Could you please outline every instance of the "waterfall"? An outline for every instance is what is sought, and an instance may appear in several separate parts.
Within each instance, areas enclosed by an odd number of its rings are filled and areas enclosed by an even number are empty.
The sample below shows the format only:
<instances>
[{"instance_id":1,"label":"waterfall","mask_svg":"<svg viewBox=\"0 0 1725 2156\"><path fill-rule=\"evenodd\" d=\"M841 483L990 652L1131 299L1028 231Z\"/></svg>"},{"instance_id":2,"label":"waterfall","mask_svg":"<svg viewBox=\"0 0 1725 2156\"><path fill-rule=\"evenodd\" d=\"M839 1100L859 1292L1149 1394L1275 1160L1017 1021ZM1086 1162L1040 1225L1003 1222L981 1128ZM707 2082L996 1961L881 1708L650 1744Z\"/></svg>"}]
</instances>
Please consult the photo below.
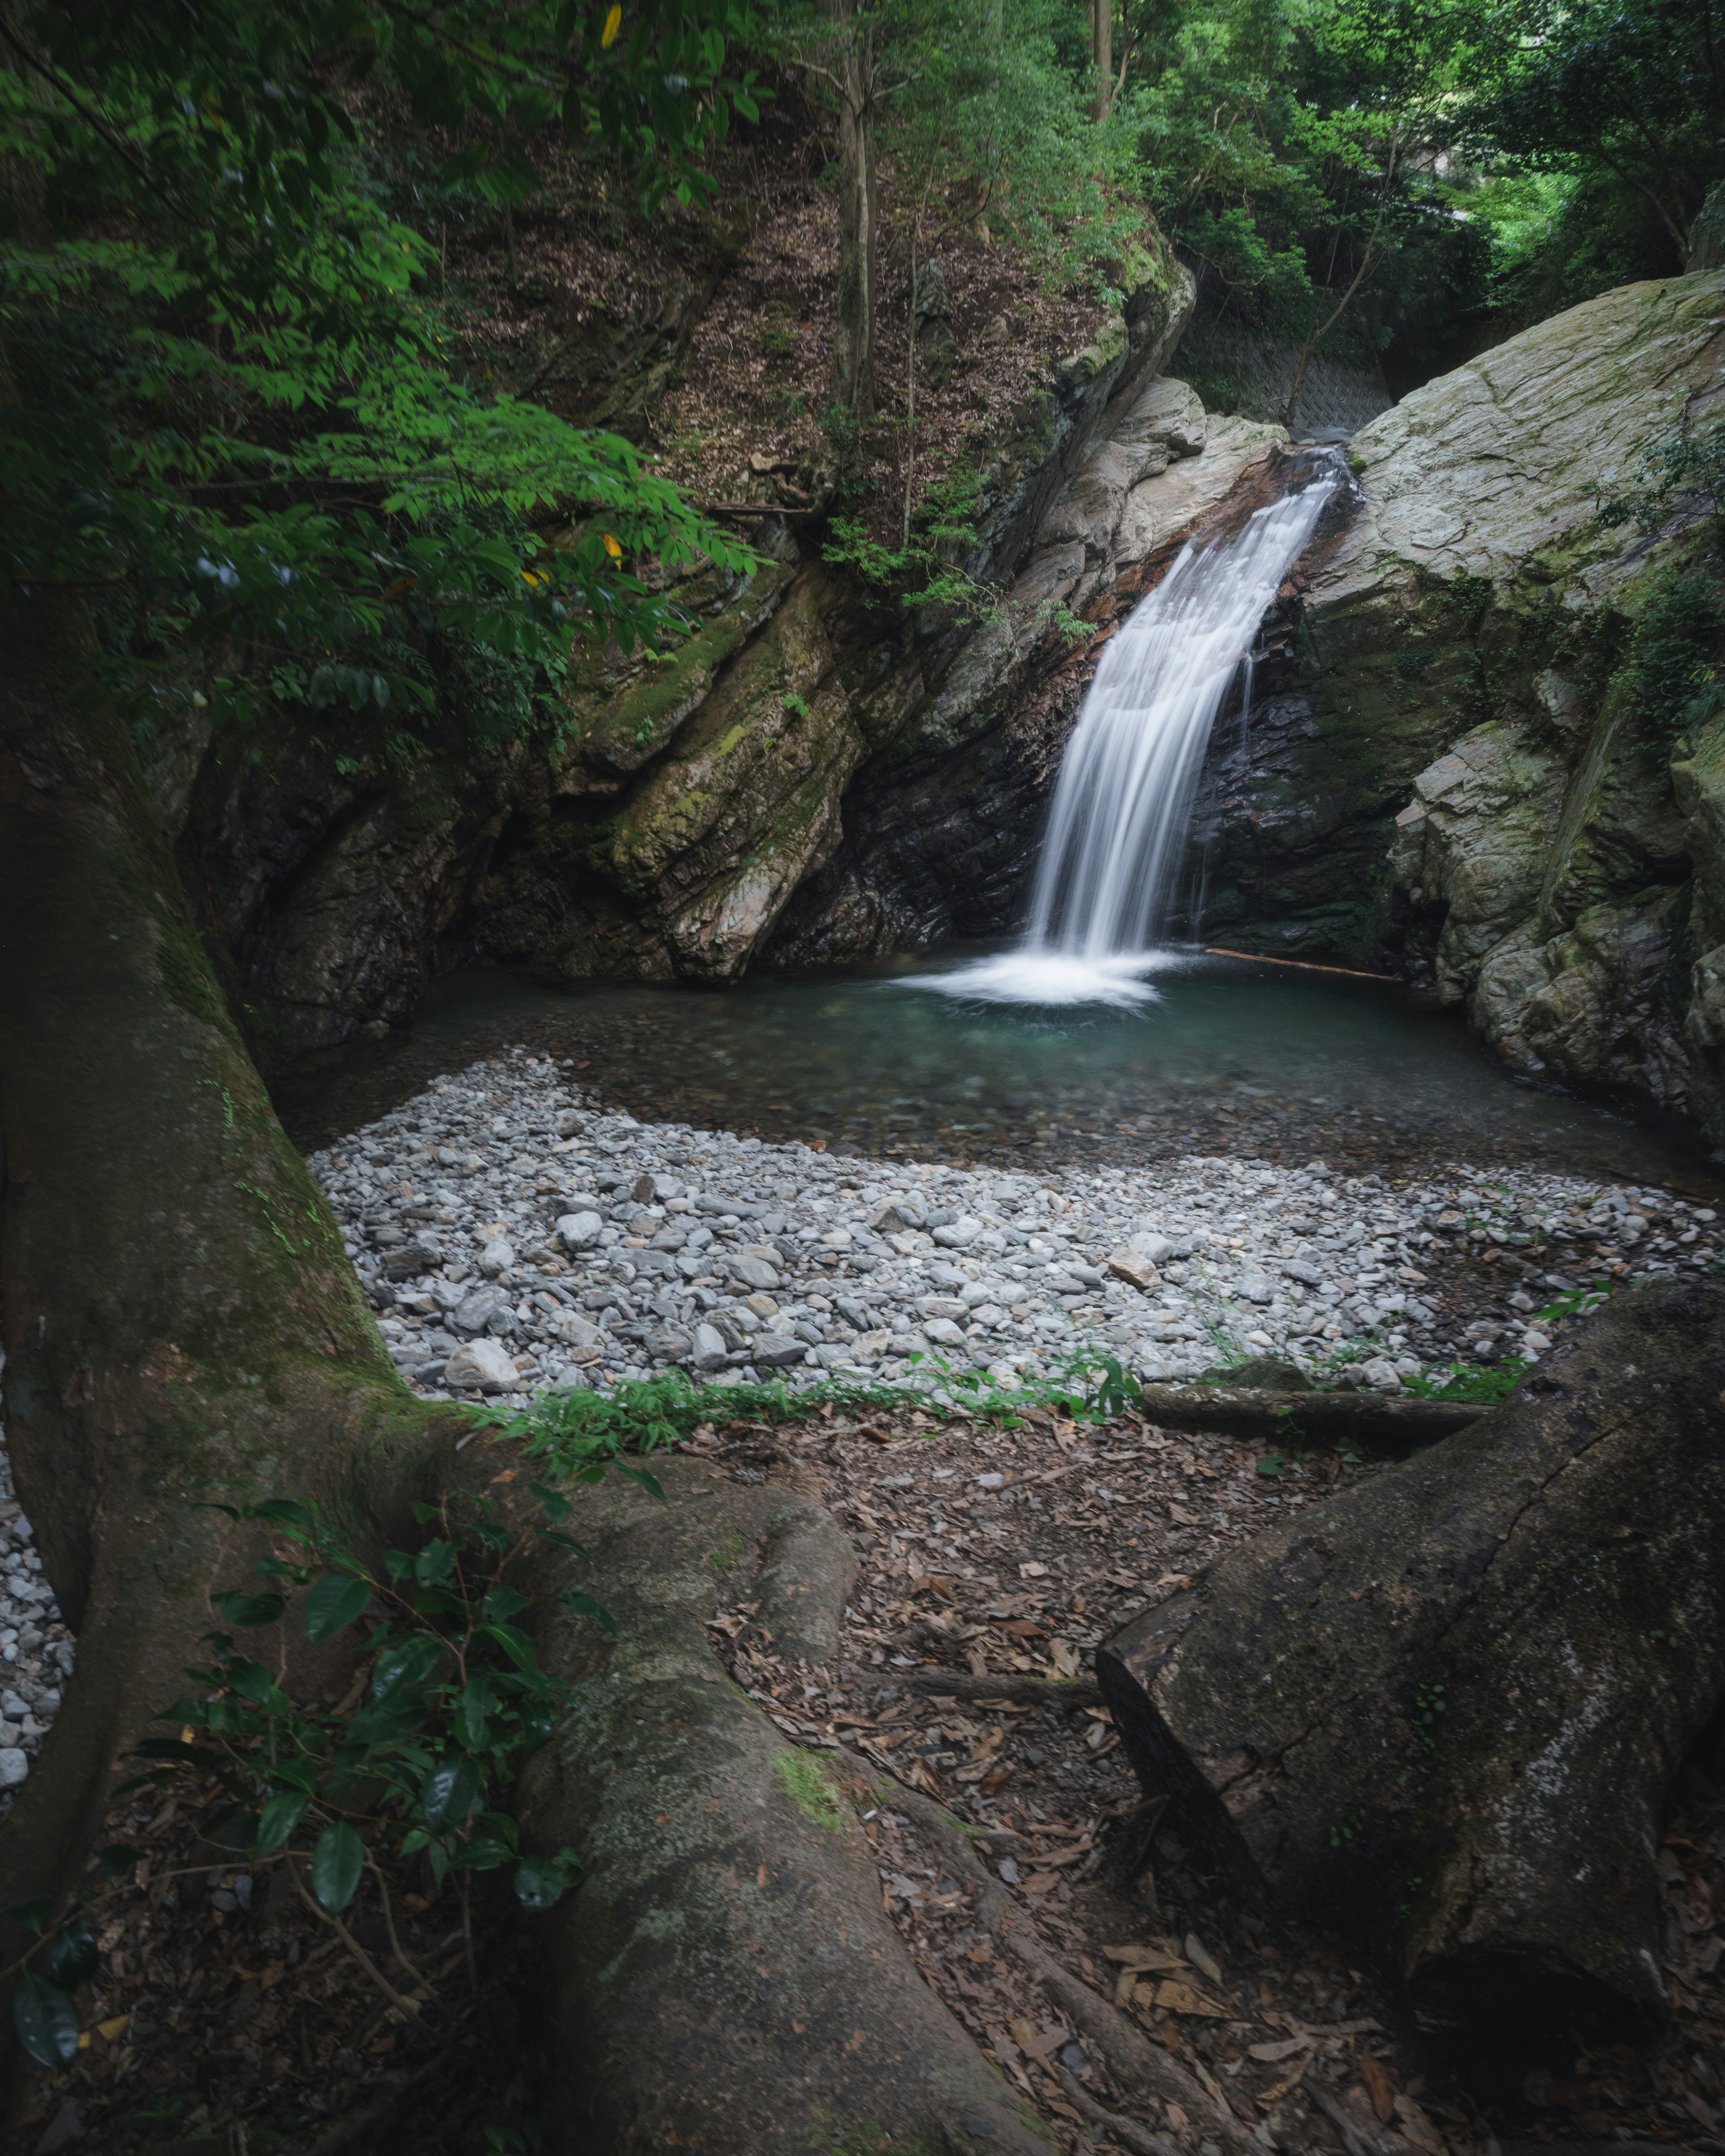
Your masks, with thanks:
<instances>
[{"instance_id":1,"label":"waterfall","mask_svg":"<svg viewBox=\"0 0 1725 2156\"><path fill-rule=\"evenodd\" d=\"M1060 768L1032 892L1026 932L1018 950L948 974L919 976L916 985L991 999L1048 1003L1142 1001L1155 995L1142 977L1157 964L1186 849L1193 801L1216 714L1281 581L1307 542L1337 480L1328 471L1254 514L1237 535L1203 549L1188 544L1158 588L1144 598L1103 652Z\"/></svg>"}]
</instances>

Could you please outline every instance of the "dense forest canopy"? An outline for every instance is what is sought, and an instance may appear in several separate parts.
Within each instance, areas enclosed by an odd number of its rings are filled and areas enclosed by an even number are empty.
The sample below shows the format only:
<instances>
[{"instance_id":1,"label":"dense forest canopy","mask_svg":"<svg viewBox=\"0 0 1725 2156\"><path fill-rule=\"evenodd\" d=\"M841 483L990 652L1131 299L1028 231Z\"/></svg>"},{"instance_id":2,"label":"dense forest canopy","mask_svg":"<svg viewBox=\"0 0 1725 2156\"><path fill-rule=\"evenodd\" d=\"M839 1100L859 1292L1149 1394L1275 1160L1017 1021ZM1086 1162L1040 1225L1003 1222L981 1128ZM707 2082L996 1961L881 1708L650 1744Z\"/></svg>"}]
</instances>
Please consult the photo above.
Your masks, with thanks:
<instances>
[{"instance_id":1,"label":"dense forest canopy","mask_svg":"<svg viewBox=\"0 0 1725 2156\"><path fill-rule=\"evenodd\" d=\"M1106 293L1146 203L1199 279L1200 305L1301 345L1389 367L1399 388L1612 282L1681 270L1689 226L1725 167L1725 88L1709 0L1367 6L1360 0L1117 0L1111 16L1062 0L598 6L464 4L412 10L377 0L228 1L198 11L80 4L17 9L4 31L5 579L9 590L80 589L95 611L114 690L145 729L203 689L178 686L187 649L200 644L223 711L276 703L391 711L393 741L411 747L441 680L457 677L481 730L554 726L572 628L663 643L678 623L637 572L642 562L742 562L747 550L697 517L629 441L567 425L527 393L499 391L485 331L447 285L449 232L512 222L546 186L552 145L565 200L634 196L641 218L701 230L733 215L739 141L799 113L840 198L840 325L829 419L873 409L880 320L878 250L887 239L925 255L955 226L1024 254L1053 281ZM880 231L880 171L891 172L894 225Z\"/></svg>"}]
</instances>

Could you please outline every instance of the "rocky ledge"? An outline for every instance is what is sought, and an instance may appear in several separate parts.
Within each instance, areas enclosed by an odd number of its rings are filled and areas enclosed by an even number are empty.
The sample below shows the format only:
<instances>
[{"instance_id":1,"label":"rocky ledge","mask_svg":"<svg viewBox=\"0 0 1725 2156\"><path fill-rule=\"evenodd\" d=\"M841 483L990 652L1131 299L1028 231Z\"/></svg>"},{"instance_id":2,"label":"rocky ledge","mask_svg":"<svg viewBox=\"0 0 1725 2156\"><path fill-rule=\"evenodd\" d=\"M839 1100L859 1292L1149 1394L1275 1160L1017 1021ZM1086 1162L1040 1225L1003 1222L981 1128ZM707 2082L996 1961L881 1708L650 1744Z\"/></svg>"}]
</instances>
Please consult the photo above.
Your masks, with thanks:
<instances>
[{"instance_id":1,"label":"rocky ledge","mask_svg":"<svg viewBox=\"0 0 1725 2156\"><path fill-rule=\"evenodd\" d=\"M398 1366L421 1391L524 1399L546 1384L605 1386L675 1367L720 1383L781 1378L797 1387L838 1373L936 1388L974 1372L1006 1389L1111 1358L1143 1378L1190 1378L1219 1363L1271 1354L1393 1391L1436 1358L1540 1355L1557 1326L1622 1277L1705 1266L1716 1256L1714 1214L1655 1190L1603 1191L1571 1178L1466 1169L1394 1186L1376 1173L1337 1179L1322 1161L1291 1171L1253 1160L1193 1158L1147 1168L1028 1174L873 1162L596 1111L548 1059L513 1055L473 1066L310 1161L338 1215ZM1467 1270L1464 1251L1503 1262Z\"/></svg>"}]
</instances>

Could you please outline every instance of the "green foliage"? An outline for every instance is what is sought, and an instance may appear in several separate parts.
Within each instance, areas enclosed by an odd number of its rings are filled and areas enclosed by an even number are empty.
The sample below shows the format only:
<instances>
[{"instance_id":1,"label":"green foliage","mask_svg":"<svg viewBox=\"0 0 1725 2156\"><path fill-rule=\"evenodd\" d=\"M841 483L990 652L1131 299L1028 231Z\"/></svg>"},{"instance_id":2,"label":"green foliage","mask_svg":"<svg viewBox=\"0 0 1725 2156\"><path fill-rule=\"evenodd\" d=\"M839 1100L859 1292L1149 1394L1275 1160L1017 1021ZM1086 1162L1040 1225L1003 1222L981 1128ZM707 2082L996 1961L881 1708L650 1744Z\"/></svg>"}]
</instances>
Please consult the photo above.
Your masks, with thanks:
<instances>
[{"instance_id":1,"label":"green foliage","mask_svg":"<svg viewBox=\"0 0 1725 2156\"><path fill-rule=\"evenodd\" d=\"M1641 484L1621 494L1599 496L1598 522L1609 529L1630 521L1645 536L1659 532L1677 512L1699 513L1716 520L1725 519L1725 428L1717 428L1706 434L1681 434L1643 452L1639 461Z\"/></svg>"},{"instance_id":2,"label":"green foliage","mask_svg":"<svg viewBox=\"0 0 1725 2156\"><path fill-rule=\"evenodd\" d=\"M1718 574L1697 569L1663 578L1642 607L1631 637L1625 671L1636 720L1656 738L1671 738L1688 726L1706 723L1721 706L1718 656L1725 634L1725 612Z\"/></svg>"},{"instance_id":3,"label":"green foliage","mask_svg":"<svg viewBox=\"0 0 1725 2156\"><path fill-rule=\"evenodd\" d=\"M1494 1365L1479 1366L1456 1362L1447 1366L1430 1365L1427 1372L1403 1379L1404 1390L1413 1397L1456 1402L1491 1403L1510 1398L1532 1364L1517 1358Z\"/></svg>"},{"instance_id":4,"label":"green foliage","mask_svg":"<svg viewBox=\"0 0 1725 2156\"><path fill-rule=\"evenodd\" d=\"M418 121L469 136L443 175L501 203L521 199L532 176L509 142L557 119L573 140L615 146L655 187L696 185L695 158L749 93L721 76L728 0L694 13L644 0L623 41L603 42L603 9L447 4L423 13L358 0L224 0L183 18L100 1L88 8L34 14L0 79L0 150L35 179L44 214L0 236L0 331L5 357L0 591L26 596L68 587L101 598L112 685L137 715L178 702L179 654L208 653L217 717L247 717L263 699L409 723L432 707L431 674L517 662L513 718L560 681L575 634L655 639L670 629L666 603L629 564L744 563L747 551L699 518L621 438L572 428L542 407L480 387L457 364L426 286L436 263L427 239L388 211L372 177L371 148L346 101L369 76L408 100ZM319 55L344 53L339 75Z\"/></svg>"},{"instance_id":5,"label":"green foliage","mask_svg":"<svg viewBox=\"0 0 1725 2156\"><path fill-rule=\"evenodd\" d=\"M871 537L860 516L834 516L822 555L828 565L846 570L883 592L896 592L903 607L951 609L955 626L969 626L993 617L999 608L999 594L966 570L963 557L978 544L974 517L983 485L980 473L967 464L951 468L929 486L911 521L908 542L898 547L886 546Z\"/></svg>"},{"instance_id":6,"label":"green foliage","mask_svg":"<svg viewBox=\"0 0 1725 2156\"><path fill-rule=\"evenodd\" d=\"M313 1502L278 1498L217 1510L264 1529L275 1547L256 1568L266 1587L216 1591L210 1599L224 1628L205 1635L210 1661L185 1671L194 1688L158 1717L177 1732L138 1746L146 1771L126 1787L173 1785L190 1775L200 1794L213 1783L222 1794L204 1830L214 1845L255 1866L281 1863L331 1918L350 1907L372 1871L392 1933L393 1922L377 1853L424 1858L438 1881L506 1871L516 1902L530 1912L553 1907L578 1874L572 1852L523 1853L511 1802L521 1759L548 1736L570 1687L542 1671L532 1638L519 1622L531 1601L511 1580L527 1556L550 1544L583 1563L588 1555L560 1524L572 1507L557 1490L531 1484L540 1517L525 1527L507 1527L488 1500L473 1499L458 1519L449 1502L412 1507L425 1539L371 1564ZM99 1880L57 1923L48 1902L12 1911L47 1949L48 1971L28 1970L14 1991L13 2024L29 2055L49 2066L66 2063L78 2046L75 1989L94 1973L99 1959L84 1912L135 1860L135 1851L104 1851ZM297 1596L307 1639L321 1645L363 1624L364 1696L321 1712L300 1706L264 1664L243 1652L234 1634L279 1624ZM590 1594L572 1589L558 1599L614 1633L614 1620ZM588 1457L572 1479L598 1480L603 1460ZM618 1464L658 1493L653 1478Z\"/></svg>"},{"instance_id":7,"label":"green foliage","mask_svg":"<svg viewBox=\"0 0 1725 2156\"><path fill-rule=\"evenodd\" d=\"M1500 0L1466 30L1461 58L1456 123L1476 154L1549 182L1545 270L1527 264L1526 288L1538 311L1570 303L1621 279L1681 270L1688 228L1712 181L1725 172L1725 84L1719 69L1711 0Z\"/></svg>"},{"instance_id":8,"label":"green foliage","mask_svg":"<svg viewBox=\"0 0 1725 2156\"><path fill-rule=\"evenodd\" d=\"M1142 180L1135 131L1128 125L1092 126L1088 112L1093 83L1071 36L1075 18L1069 0L877 0L851 15L848 34L867 49L876 85L875 111L880 153L909 184L910 202L901 213L921 226L920 259L954 226L983 227L1050 285L1086 284L1100 295L1114 285L1113 268L1142 228ZM832 9L813 0L778 0L768 12L770 47L793 65L802 63L808 94L824 104L833 96L827 74L845 39Z\"/></svg>"}]
</instances>

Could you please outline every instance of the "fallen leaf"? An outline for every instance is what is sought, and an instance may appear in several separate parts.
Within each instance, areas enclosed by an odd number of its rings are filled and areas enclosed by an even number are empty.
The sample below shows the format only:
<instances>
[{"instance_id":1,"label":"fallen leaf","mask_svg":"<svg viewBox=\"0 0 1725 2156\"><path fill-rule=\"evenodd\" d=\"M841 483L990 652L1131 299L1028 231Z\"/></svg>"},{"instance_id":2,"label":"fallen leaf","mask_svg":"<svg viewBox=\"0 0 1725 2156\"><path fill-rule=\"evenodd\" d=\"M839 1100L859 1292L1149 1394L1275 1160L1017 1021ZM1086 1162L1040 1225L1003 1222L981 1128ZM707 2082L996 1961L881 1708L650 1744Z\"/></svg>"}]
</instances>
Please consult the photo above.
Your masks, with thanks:
<instances>
[{"instance_id":1,"label":"fallen leaf","mask_svg":"<svg viewBox=\"0 0 1725 2156\"><path fill-rule=\"evenodd\" d=\"M102 2022L97 2025L97 2032L105 2041L111 2042L126 2028L131 2018L130 2013L126 2013Z\"/></svg>"},{"instance_id":2,"label":"fallen leaf","mask_svg":"<svg viewBox=\"0 0 1725 2156\"><path fill-rule=\"evenodd\" d=\"M1008 2026L1012 2036L1026 2057L1040 2061L1070 2040L1070 2031L1064 2028L1039 2033L1029 2021L1020 2017L1009 2020Z\"/></svg>"},{"instance_id":3,"label":"fallen leaf","mask_svg":"<svg viewBox=\"0 0 1725 2156\"><path fill-rule=\"evenodd\" d=\"M1027 1894L1034 1895L1045 1894L1060 1883L1059 1873L1045 1870L1026 1878L1022 1882L1022 1891Z\"/></svg>"},{"instance_id":4,"label":"fallen leaf","mask_svg":"<svg viewBox=\"0 0 1725 2156\"><path fill-rule=\"evenodd\" d=\"M1287 2076L1256 2097L1255 2100L1258 2106L1266 2111L1272 2109L1276 2103L1300 2082L1311 2061L1311 2056L1308 2052Z\"/></svg>"},{"instance_id":5,"label":"fallen leaf","mask_svg":"<svg viewBox=\"0 0 1725 2156\"><path fill-rule=\"evenodd\" d=\"M1189 1985L1173 1980L1164 1980L1157 1986L1154 2004L1159 2009L1177 2014L1233 2019L1231 2010L1205 1999Z\"/></svg>"},{"instance_id":6,"label":"fallen leaf","mask_svg":"<svg viewBox=\"0 0 1725 2156\"><path fill-rule=\"evenodd\" d=\"M1311 2048L1316 2040L1307 2035L1249 2046L1249 2056L1266 2063L1280 2063L1301 2051Z\"/></svg>"},{"instance_id":7,"label":"fallen leaf","mask_svg":"<svg viewBox=\"0 0 1725 2156\"><path fill-rule=\"evenodd\" d=\"M1153 1946L1140 1944L1117 1945L1101 1948L1104 1957L1132 1970L1153 1969L1176 1970L1183 1966L1180 1957Z\"/></svg>"},{"instance_id":8,"label":"fallen leaf","mask_svg":"<svg viewBox=\"0 0 1725 2156\"><path fill-rule=\"evenodd\" d=\"M1224 1981L1222 1970L1214 1958L1194 1933L1189 1933L1184 1938L1183 1950L1187 1961L1219 1986Z\"/></svg>"},{"instance_id":9,"label":"fallen leaf","mask_svg":"<svg viewBox=\"0 0 1725 2156\"><path fill-rule=\"evenodd\" d=\"M1360 2077L1369 2097L1375 2114L1380 2123L1387 2123L1394 2111L1396 2092L1389 2075L1382 2062L1373 2054L1363 2051L1358 2063Z\"/></svg>"}]
</instances>

